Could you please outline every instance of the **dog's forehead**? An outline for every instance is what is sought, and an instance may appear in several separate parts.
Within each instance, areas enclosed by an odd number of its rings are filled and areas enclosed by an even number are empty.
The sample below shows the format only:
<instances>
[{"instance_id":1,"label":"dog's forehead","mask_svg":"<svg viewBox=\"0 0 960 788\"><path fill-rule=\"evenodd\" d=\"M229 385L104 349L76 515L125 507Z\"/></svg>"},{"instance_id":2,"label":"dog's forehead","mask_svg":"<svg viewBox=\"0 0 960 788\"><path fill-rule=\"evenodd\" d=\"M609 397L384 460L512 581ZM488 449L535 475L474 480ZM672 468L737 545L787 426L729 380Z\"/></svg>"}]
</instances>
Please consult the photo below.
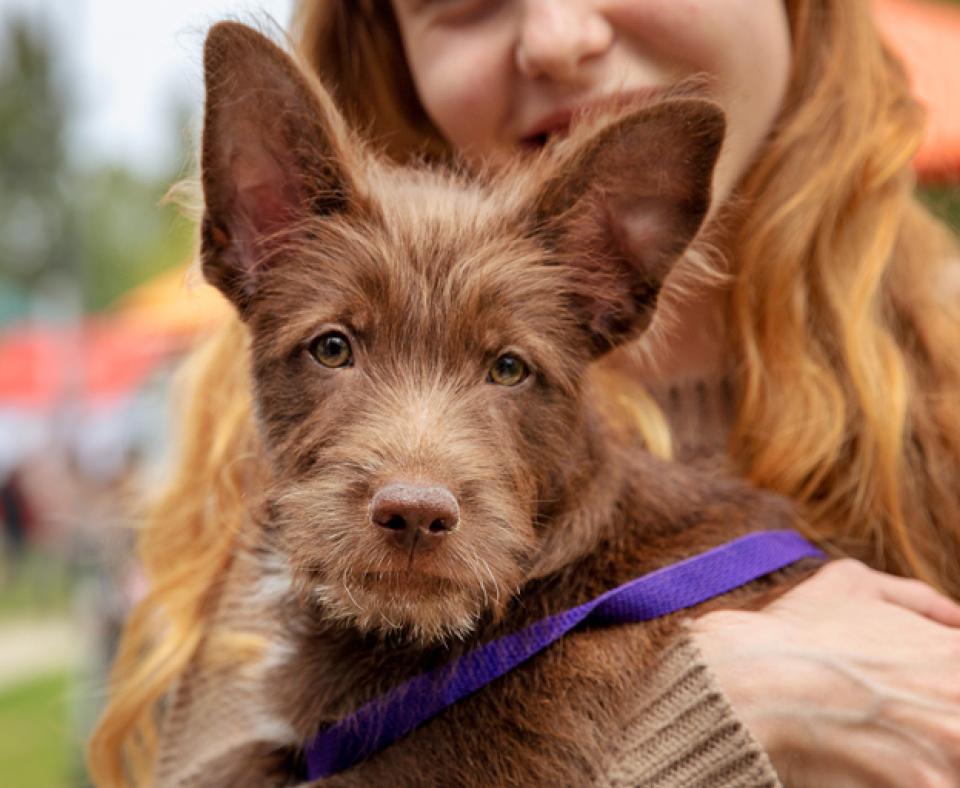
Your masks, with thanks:
<instances>
[{"instance_id":1,"label":"dog's forehead","mask_svg":"<svg viewBox=\"0 0 960 788\"><path fill-rule=\"evenodd\" d=\"M543 300L553 301L560 284L553 251L545 247L534 230L521 190L499 183L480 183L438 173L425 172L416 177L403 177L379 190L385 249L394 287L414 285L425 292L428 297L450 309L461 309L479 317L481 308L507 304L521 312Z\"/></svg>"},{"instance_id":2,"label":"dog's forehead","mask_svg":"<svg viewBox=\"0 0 960 788\"><path fill-rule=\"evenodd\" d=\"M371 198L389 226L398 230L439 232L447 243L477 239L492 232L500 235L522 232L527 217L525 212L526 192L523 179L486 179L472 178L459 172L446 169L417 169L376 166L367 171Z\"/></svg>"},{"instance_id":3,"label":"dog's forehead","mask_svg":"<svg viewBox=\"0 0 960 788\"><path fill-rule=\"evenodd\" d=\"M291 341L316 329L319 322L343 322L362 331L369 328L376 336L420 340L462 347L516 341L518 337L555 336L569 328L563 267L535 231L522 191L511 184L478 182L452 173L385 168L369 180L369 210L318 219L305 247L298 248L293 265L279 266L271 272L264 312L275 317L269 320L270 331L277 331L277 318Z\"/></svg>"},{"instance_id":4,"label":"dog's forehead","mask_svg":"<svg viewBox=\"0 0 960 788\"><path fill-rule=\"evenodd\" d=\"M371 200L376 218L350 230L360 230L378 276L372 277L363 265L353 269L357 279L365 279L379 298L384 292L412 297L411 289L439 306L477 308L477 301L520 302L546 298L558 291L558 269L552 265L555 255L535 233L524 190L516 183L499 180L481 181L443 170L376 169L371 176Z\"/></svg>"}]
</instances>

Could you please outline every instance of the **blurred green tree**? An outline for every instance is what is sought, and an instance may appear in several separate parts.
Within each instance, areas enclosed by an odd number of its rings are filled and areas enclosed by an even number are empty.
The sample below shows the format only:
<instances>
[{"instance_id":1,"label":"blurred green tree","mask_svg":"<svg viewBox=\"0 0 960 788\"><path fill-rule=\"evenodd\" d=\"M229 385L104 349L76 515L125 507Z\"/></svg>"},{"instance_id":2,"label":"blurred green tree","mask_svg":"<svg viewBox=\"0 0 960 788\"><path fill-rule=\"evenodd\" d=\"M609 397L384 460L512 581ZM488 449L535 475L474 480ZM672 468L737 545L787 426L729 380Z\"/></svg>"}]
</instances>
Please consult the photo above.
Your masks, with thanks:
<instances>
[{"instance_id":1,"label":"blurred green tree","mask_svg":"<svg viewBox=\"0 0 960 788\"><path fill-rule=\"evenodd\" d=\"M174 173L148 178L123 167L102 166L78 173L74 179L80 198L73 209L78 220L81 256L81 285L87 309L96 311L107 307L120 295L165 269L189 260L195 232L193 223L180 215L174 205L161 205L165 193L176 179Z\"/></svg>"},{"instance_id":2,"label":"blurred green tree","mask_svg":"<svg viewBox=\"0 0 960 788\"><path fill-rule=\"evenodd\" d=\"M150 178L125 167L71 157L66 140L72 108L58 70L57 47L50 28L35 16L28 17L8 16L0 28L0 325L29 311L29 299L39 293L53 296L53 315L48 308L44 317L57 317L58 304L95 311L107 307L117 296L167 267L188 259L194 232L191 222L178 217L175 207L157 207L176 175L175 170ZM171 113L170 134L177 135L186 118L180 108Z\"/></svg>"},{"instance_id":3,"label":"blurred green tree","mask_svg":"<svg viewBox=\"0 0 960 788\"><path fill-rule=\"evenodd\" d=\"M65 134L68 105L56 73L49 33L24 18L13 16L0 31L0 286L10 294L38 288L51 277L72 278L76 272L77 260L70 217L64 203L66 163Z\"/></svg>"}]
</instances>

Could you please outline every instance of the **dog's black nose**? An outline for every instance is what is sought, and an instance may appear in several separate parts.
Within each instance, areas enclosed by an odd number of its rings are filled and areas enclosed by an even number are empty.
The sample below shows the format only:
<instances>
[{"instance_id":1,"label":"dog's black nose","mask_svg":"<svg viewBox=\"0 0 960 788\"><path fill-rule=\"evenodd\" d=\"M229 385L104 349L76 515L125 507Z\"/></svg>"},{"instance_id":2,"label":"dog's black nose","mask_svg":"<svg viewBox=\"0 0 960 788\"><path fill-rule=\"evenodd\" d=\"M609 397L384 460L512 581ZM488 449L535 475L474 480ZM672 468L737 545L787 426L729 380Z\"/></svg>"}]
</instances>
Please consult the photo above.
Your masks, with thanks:
<instances>
[{"instance_id":1,"label":"dog's black nose","mask_svg":"<svg viewBox=\"0 0 960 788\"><path fill-rule=\"evenodd\" d=\"M446 487L404 482L393 482L380 489L372 498L370 510L372 522L383 529L393 543L407 551L432 549L437 546L441 538L456 529L459 523L459 509L456 499Z\"/></svg>"}]
</instances>

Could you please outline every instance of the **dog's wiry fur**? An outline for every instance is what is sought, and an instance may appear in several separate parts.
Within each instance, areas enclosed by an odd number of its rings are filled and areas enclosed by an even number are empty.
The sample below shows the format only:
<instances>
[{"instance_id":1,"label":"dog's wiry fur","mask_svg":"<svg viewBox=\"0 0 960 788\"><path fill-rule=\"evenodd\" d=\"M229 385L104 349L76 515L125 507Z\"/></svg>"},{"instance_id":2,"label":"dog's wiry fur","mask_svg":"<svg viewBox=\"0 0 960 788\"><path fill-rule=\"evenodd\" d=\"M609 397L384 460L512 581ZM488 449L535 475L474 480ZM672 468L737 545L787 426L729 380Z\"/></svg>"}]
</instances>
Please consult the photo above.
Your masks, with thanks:
<instances>
[{"instance_id":1,"label":"dog's wiry fur","mask_svg":"<svg viewBox=\"0 0 960 788\"><path fill-rule=\"evenodd\" d=\"M396 168L352 138L326 94L281 51L246 27L226 23L213 28L206 47L207 103L203 148L203 268L206 277L232 299L249 327L254 391L262 440L273 480L263 516L262 542L251 560L271 567L256 590L282 625L283 643L274 654L263 701L282 736L254 736L247 750L205 772L201 784L286 784L297 743L391 687L492 637L587 600L620 583L752 529L789 526L790 508L771 496L655 459L606 423L583 373L596 357L641 334L651 319L662 279L695 236L708 207L710 177L723 134L723 116L711 103L693 98L615 112L575 129L570 139L505 171L472 178L449 170ZM323 784L583 784L597 777L614 731L623 727L650 661L679 630L675 616L651 625L580 631L382 753ZM443 487L457 499L460 524L432 551L399 550L372 521L371 502L379 489L396 480ZM307 352L313 339L332 329L348 337L354 355L351 367L325 368ZM493 384L487 371L503 352L522 358L532 372L515 387ZM756 585L738 603L759 597Z\"/></svg>"}]
</instances>

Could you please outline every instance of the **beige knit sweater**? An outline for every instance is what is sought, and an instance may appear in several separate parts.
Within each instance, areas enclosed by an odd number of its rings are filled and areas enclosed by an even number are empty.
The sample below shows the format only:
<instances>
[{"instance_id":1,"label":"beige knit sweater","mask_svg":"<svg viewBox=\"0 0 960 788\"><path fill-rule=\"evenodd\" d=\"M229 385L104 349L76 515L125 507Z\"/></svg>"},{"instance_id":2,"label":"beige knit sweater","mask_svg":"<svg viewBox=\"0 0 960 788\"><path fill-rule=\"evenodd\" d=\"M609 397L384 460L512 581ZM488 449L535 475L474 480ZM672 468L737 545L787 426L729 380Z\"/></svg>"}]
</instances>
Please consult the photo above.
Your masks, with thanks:
<instances>
[{"instance_id":1,"label":"beige knit sweater","mask_svg":"<svg viewBox=\"0 0 960 788\"><path fill-rule=\"evenodd\" d=\"M232 754L257 741L296 746L296 737L288 725L272 713L268 671L284 653L275 645L284 642L279 616L269 613L277 598L259 573L255 558L242 554L235 562L221 596L211 633L189 672L172 693L162 731L155 781L160 788L211 785L210 775L218 775L217 785L223 785L224 765L237 762ZM613 788L622 786L731 788L781 785L766 754L737 717L690 638L683 638L664 653L652 673L619 742L611 742L611 757L598 784ZM255 646L259 637L268 646L261 650ZM226 659L223 654L242 654L240 659Z\"/></svg>"},{"instance_id":2,"label":"beige knit sweater","mask_svg":"<svg viewBox=\"0 0 960 788\"><path fill-rule=\"evenodd\" d=\"M730 788L745 786L781 786L768 757L743 723L739 720L692 641L687 637L667 651L650 677L647 694L638 701L632 721L626 728L616 756L608 768L606 785L619 787L671 788L678 786Z\"/></svg>"}]
</instances>

